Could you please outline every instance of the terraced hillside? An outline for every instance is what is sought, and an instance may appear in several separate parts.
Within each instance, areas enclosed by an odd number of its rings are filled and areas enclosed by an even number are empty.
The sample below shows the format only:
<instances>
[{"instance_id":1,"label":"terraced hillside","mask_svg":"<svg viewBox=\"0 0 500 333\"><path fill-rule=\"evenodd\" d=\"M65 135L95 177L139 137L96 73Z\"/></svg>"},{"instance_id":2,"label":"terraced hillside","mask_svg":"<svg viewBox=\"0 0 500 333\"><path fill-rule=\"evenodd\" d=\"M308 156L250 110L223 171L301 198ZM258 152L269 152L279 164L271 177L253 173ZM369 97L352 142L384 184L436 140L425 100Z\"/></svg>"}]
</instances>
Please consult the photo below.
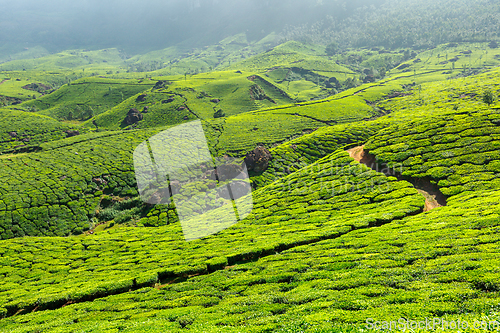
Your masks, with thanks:
<instances>
[{"instance_id":1,"label":"terraced hillside","mask_svg":"<svg viewBox=\"0 0 500 333\"><path fill-rule=\"evenodd\" d=\"M86 131L79 127L59 122L52 118L28 112L0 109L0 154L4 154L17 151L34 150L38 149L39 145L48 141L60 140L66 138L76 131ZM5 158L5 155L0 155L0 158Z\"/></svg>"},{"instance_id":2,"label":"terraced hillside","mask_svg":"<svg viewBox=\"0 0 500 333\"><path fill-rule=\"evenodd\" d=\"M34 108L38 113L52 117L61 120L86 120L104 112L132 96L142 92L154 86L154 83L140 80L121 80L102 78L95 78L84 78L73 81L47 96L23 103L18 107L27 109Z\"/></svg>"},{"instance_id":3,"label":"terraced hillside","mask_svg":"<svg viewBox=\"0 0 500 333\"><path fill-rule=\"evenodd\" d=\"M0 109L0 255L0 332L242 332L367 332L366 320L420 319L437 317L448 320L499 320L498 229L500 225L499 146L499 77L497 51L484 44L445 45L418 53L353 50L333 57L317 55L321 47L288 43L220 71L182 76L161 76L158 70L139 77L82 78L44 96ZM265 152L265 167L250 170L253 209L243 220L213 235L186 242L175 203L150 204L140 200L133 160L136 148L155 134L201 119L212 157L248 159L256 147ZM80 104L103 107L84 123L60 121ZM225 204L189 221L195 224L215 225L234 208ZM220 183L205 170L206 179L191 183L171 198L193 191L207 192ZM359 83L392 61L400 62L373 82ZM429 188L443 197L442 205L429 206ZM344 74L349 87L339 78L340 89L326 87ZM311 93L300 85L319 79ZM332 96L317 99L330 90L337 90ZM194 204L201 207L208 203L200 199ZM294 62L306 53L303 63ZM177 184L170 180L170 192ZM27 112L29 106L41 111ZM371 72L362 69L371 63ZM217 202L228 201L218 195Z\"/></svg>"},{"instance_id":4,"label":"terraced hillside","mask_svg":"<svg viewBox=\"0 0 500 333\"><path fill-rule=\"evenodd\" d=\"M476 192L455 197L447 207L373 228L356 230L334 239L301 246L265 257L255 262L243 263L209 274L174 280L158 289L144 288L91 302L69 305L55 311L45 311L4 319L4 325L15 332L28 332L34 328L55 332L59 329L101 331L119 329L129 332L194 331L216 332L222 329L230 332L243 330L252 332L273 331L343 331L362 332L367 318L386 321L402 318L442 317L447 320L467 319L470 323L482 321L491 322L500 318L495 314L481 315L497 308L498 302L497 219L499 193L495 192ZM122 283L123 290L133 285Z\"/></svg>"}]
</instances>

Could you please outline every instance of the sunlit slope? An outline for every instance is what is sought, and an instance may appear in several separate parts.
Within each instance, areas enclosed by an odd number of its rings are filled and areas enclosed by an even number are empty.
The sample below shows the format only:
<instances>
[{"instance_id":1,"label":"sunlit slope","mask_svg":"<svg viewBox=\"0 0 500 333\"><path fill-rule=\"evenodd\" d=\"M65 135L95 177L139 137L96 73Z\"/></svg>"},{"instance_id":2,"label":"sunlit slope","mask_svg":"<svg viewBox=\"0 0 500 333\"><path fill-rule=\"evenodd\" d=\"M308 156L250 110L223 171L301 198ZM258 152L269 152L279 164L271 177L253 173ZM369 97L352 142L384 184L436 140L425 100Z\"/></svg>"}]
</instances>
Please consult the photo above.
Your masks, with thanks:
<instances>
[{"instance_id":1,"label":"sunlit slope","mask_svg":"<svg viewBox=\"0 0 500 333\"><path fill-rule=\"evenodd\" d=\"M392 122L401 123L408 119L435 116L439 113L464 114L464 110L487 108L480 97L486 88L493 86L498 73L494 71L477 77L466 78L460 83L424 83L422 91L412 86L405 92L410 96L388 94L412 78L389 79L373 84L365 85L332 98L313 102L292 104L211 120L206 127L208 140L218 155L242 156L261 144L269 147L328 125L333 127L301 140L283 146L272 152L274 156L270 169L263 175L253 175L255 186L267 184L348 144L363 143L380 128L388 126ZM57 143L60 148L51 151L5 158L3 173L5 198L3 199L5 222L20 221L30 224L27 232L17 228L5 228L3 237L58 234L63 235L73 232L80 232L88 227L100 199L86 192L99 187L93 179L100 179L106 175L117 181L108 182L106 192L124 197L136 195L131 156L134 147L153 132L144 131L131 133L104 139L91 135ZM191 80L163 81L161 87L151 90L151 94L139 94L126 101L131 106L142 106L139 97L143 96L146 104L149 98L162 95L173 96L174 100L166 103L183 107L183 117L179 119L169 118L172 124L196 119L198 114L190 111L214 110L213 105L223 104L224 98L213 102L210 94L220 91L229 95L228 90L218 84L214 86L201 79L197 81ZM38 146L45 141L51 141L68 136L69 127L60 126L49 118L43 118L47 125L40 125L36 117L37 124L25 121L23 133L11 133L14 125L18 126L24 114L13 112L5 116L17 116L15 123L7 119L3 136L5 151L17 146ZM34 224L44 212L29 214L12 215L15 210L52 206L54 218L64 211L65 218L58 223L71 224L70 228L62 227L63 231L42 231ZM336 124L364 120L390 111L389 115L374 123L362 134L362 125L335 127ZM170 92L175 85L185 85L190 81L191 87L183 86L190 99L184 103L182 97ZM68 161L85 171L78 171L77 181L68 176ZM485 137L493 138L494 126L488 126L481 130ZM236 80L251 81L242 73L226 74ZM47 193L35 199L31 197L38 188L47 188ZM487 184L496 177L483 175L480 182ZM478 154L488 153L487 145L479 147ZM35 181L35 174L41 172L42 179L49 179L48 183L39 179ZM70 202L78 207L73 210L61 204ZM118 170L114 165L118 160L125 166ZM101 79L83 79L84 82L101 82ZM52 194L54 184L59 189L57 194ZM211 93L198 87L212 88ZM476 95L467 95L466 90ZM445 120L451 123L454 117ZM445 94L450 100L442 99ZM102 140L107 142L101 148ZM52 165L49 169L43 165ZM411 113L407 106L412 106ZM30 126L37 130L30 131Z\"/></svg>"},{"instance_id":2,"label":"sunlit slope","mask_svg":"<svg viewBox=\"0 0 500 333\"><path fill-rule=\"evenodd\" d=\"M0 154L11 151L20 150L30 147L34 149L42 143L67 138L69 132L75 130L77 127L59 122L54 119L49 117L27 112L4 109L0 109ZM6 157L0 155L0 160Z\"/></svg>"},{"instance_id":3,"label":"sunlit slope","mask_svg":"<svg viewBox=\"0 0 500 333\"><path fill-rule=\"evenodd\" d=\"M137 195L135 180L133 172L132 153L139 143L162 129L124 133L101 133L75 137L50 144L41 145L42 152L5 159L5 168L0 170L1 176L5 181L3 186L5 194L2 198L4 227L2 238L41 235L63 235L82 232L91 226L90 220L96 215L96 210L102 194L112 194L123 197L132 197ZM228 154L241 157L261 143L270 146L324 126L370 118L374 111L359 95L338 99L298 105L286 105L281 108L241 114L231 117L212 120L206 124L207 138L215 155ZM50 219L57 220L57 226L46 226ZM141 217L145 212L132 214ZM107 220L113 219L117 214L112 214ZM131 99L136 103L139 96ZM101 221L107 218L96 216ZM328 147L328 152L334 151Z\"/></svg>"},{"instance_id":4,"label":"sunlit slope","mask_svg":"<svg viewBox=\"0 0 500 333\"><path fill-rule=\"evenodd\" d=\"M283 90L290 96L300 102L308 101L314 99L323 98L336 93L335 85L338 81L337 89L346 89L341 87L348 79L353 79L359 77L359 74L332 58L326 56L323 47L295 42L287 42L276 47L271 50L231 65L229 68L236 70L241 70L250 71L261 74L264 78L274 82L279 89Z\"/></svg>"},{"instance_id":5,"label":"sunlit slope","mask_svg":"<svg viewBox=\"0 0 500 333\"><path fill-rule=\"evenodd\" d=\"M266 52L235 64L231 65L231 69L235 69L257 71L276 69L275 67L291 68L292 67L313 71L320 73L343 74L353 74L353 72L344 67L339 65L332 61L325 55L323 47L310 44L303 44L295 41L291 41L280 45Z\"/></svg>"},{"instance_id":6,"label":"sunlit slope","mask_svg":"<svg viewBox=\"0 0 500 333\"><path fill-rule=\"evenodd\" d=\"M81 71L74 71L70 69L60 70L53 69L49 71L45 70L33 70L25 71L21 70L15 71L0 71L0 100L0 106L11 105L15 106L24 101L28 101L43 96L72 81L85 76L85 72ZM88 77L92 75L92 72L87 72Z\"/></svg>"},{"instance_id":7,"label":"sunlit slope","mask_svg":"<svg viewBox=\"0 0 500 333\"><path fill-rule=\"evenodd\" d=\"M406 95L400 96L396 98L380 101L378 106L390 112L389 118L402 122L423 117L432 117L439 114L452 114L458 112L475 112L479 110L486 110L490 109L495 110L499 108L498 97L500 90L498 83L500 72L500 68L493 68L477 75L456 78L452 80L446 80L446 75L435 76L434 74L412 76L418 83L414 86L407 88ZM483 96L486 91L491 91L495 99L489 107L483 100ZM434 77L440 80L431 80ZM426 77L428 81L422 81Z\"/></svg>"},{"instance_id":8,"label":"sunlit slope","mask_svg":"<svg viewBox=\"0 0 500 333\"><path fill-rule=\"evenodd\" d=\"M373 108L358 98L354 97L349 99L333 100L325 100L315 103L300 105L293 105L248 113L237 116L226 118L223 126L224 130L219 138L219 151L234 154L239 154L252 149L257 145L271 146L275 143L282 142L315 130L321 127L343 123L353 122L371 118L377 115Z\"/></svg>"},{"instance_id":9,"label":"sunlit slope","mask_svg":"<svg viewBox=\"0 0 500 333\"><path fill-rule=\"evenodd\" d=\"M161 81L158 87L134 96L105 113L87 122L88 127L96 125L100 128L120 129L129 127L136 128L146 128L177 124L198 119L206 120L218 127L218 141L216 150L234 155L243 154L261 144L268 146L299 136L325 126L369 119L383 114L380 110L376 110L366 99L382 98L392 90L401 89L400 84L383 83L375 87L366 86L363 91L351 91L339 96L312 102L289 104L291 100L278 88L268 81L253 76L251 81L242 73L226 73L229 79L216 81L212 83L204 81L207 73L187 80L169 81ZM132 108L141 112L143 119L131 125L124 121ZM253 94L255 85L259 87L265 97L258 101ZM215 119L220 110L226 117Z\"/></svg>"},{"instance_id":10,"label":"sunlit slope","mask_svg":"<svg viewBox=\"0 0 500 333\"><path fill-rule=\"evenodd\" d=\"M124 227L113 230L100 232L88 237L50 238L27 238L5 241L0 244L4 268L4 278L0 283L0 303L4 315L12 315L20 310L29 311L38 306L39 310L62 305L71 300L80 301L124 291L139 285L151 285L159 280L188 274L205 273L237 262L271 254L292 247L338 236L353 230L384 224L422 211L424 200L409 183L389 178L351 160L347 153L339 151L271 185L253 193L254 208L251 214L240 223L216 235L185 243L179 222L156 228L136 228ZM224 210L207 213L201 217L209 223L215 222ZM17 277L19 273L26 277L21 286ZM35 250L38 259L36 265L31 258Z\"/></svg>"},{"instance_id":11,"label":"sunlit slope","mask_svg":"<svg viewBox=\"0 0 500 333\"><path fill-rule=\"evenodd\" d=\"M497 263L498 195L498 101L488 105L482 99L487 90L498 96L498 69L477 75L447 80L458 75L470 75L474 70L447 67L432 56L427 70L410 67L393 70L393 75L375 83L366 84L319 101L299 102L285 88L281 70L255 75L253 71L236 70L145 80L146 90L131 93L123 102L114 94L110 111L88 121L82 132L92 129L94 120L101 130L126 128L139 130L91 133L65 139L71 127L37 114L14 111L15 105L0 113L2 117L2 153L20 144L41 148L39 152L0 156L0 238L36 236L3 240L0 245L4 266L0 268L0 315L23 315L2 320L8 331L15 326L19 332L61 326L53 331L72 329L101 331L121 327L143 332L153 322L172 332L183 327L194 330L302 330L307 322L325 325L325 321L362 323L370 312L382 318L438 316L471 312L474 317L498 303ZM165 127L197 119L209 119L204 131L215 155L243 156L260 144L269 147L273 158L264 174L253 174L255 210L244 222L207 239L186 243L172 206L147 206L138 197L131 155L136 146ZM337 150L363 144L382 163L403 171L404 177L431 179L448 197L448 205L420 215L424 200L409 183L386 177L356 163ZM53 312L27 313L31 311L58 308L73 301L86 301L118 293L104 301L72 305ZM123 123L131 107L143 112L144 119L131 126ZM62 87L75 101L78 94L88 103L89 89L82 93L73 85ZM54 237L80 233L100 223L112 221L88 236ZM123 81L95 78L82 80L90 87L108 81L120 85ZM72 101L50 97L58 92L38 100L54 106ZM482 58L487 66L493 66L494 51L486 49ZM170 285L161 291L149 289L130 291L157 283ZM257 84L268 98L251 99ZM107 92L96 87L101 102ZM213 118L220 109L226 117ZM101 231L114 224L129 224ZM215 215L207 214L204 218L209 222ZM9 133L18 128L24 129L15 135ZM469 46L456 46L456 53Z\"/></svg>"},{"instance_id":12,"label":"sunlit slope","mask_svg":"<svg viewBox=\"0 0 500 333\"><path fill-rule=\"evenodd\" d=\"M333 98L351 100L357 98L366 102L382 113L380 118L369 122L350 123L323 127L312 133L283 144L270 150L273 157L269 169L253 178L255 186L261 186L279 178L283 175L294 171L336 149L350 145L366 143L371 137L374 147L380 147L377 151L383 152L390 151L394 153L393 157L400 162L401 154L421 155L419 151L426 148L416 146L429 144L436 145L443 135L436 135L445 124L453 131L454 126L471 129L478 126L484 137L476 139L482 142L486 140L494 141L494 123L498 108L498 99L489 107L482 99L485 91L492 91L494 95L499 94L498 83L499 69L494 69L485 73L449 81L432 82L436 77L444 79L446 75L424 74L410 75L410 77L398 77L388 78L373 84L367 84L340 94ZM426 168L414 159L410 166L408 160L404 162L405 167ZM459 135L448 138L450 148L454 139L460 139ZM379 130L395 125L379 135L375 135ZM415 143L411 143L412 135L419 138ZM426 134L430 142L420 141ZM420 84L412 85L413 80L420 81ZM404 146L393 144L396 140ZM382 163L387 161L380 155ZM384 147L389 142L391 147ZM436 149L442 149L440 144ZM393 162L390 166L397 166ZM457 120L459 125L454 125ZM470 140L475 140L474 135ZM481 125L476 124L479 120Z\"/></svg>"},{"instance_id":13,"label":"sunlit slope","mask_svg":"<svg viewBox=\"0 0 500 333\"><path fill-rule=\"evenodd\" d=\"M52 93L35 100L29 101L17 106L18 108L29 109L35 108L38 113L50 116L59 120L85 120L106 111L114 106L119 104L130 97L150 88L154 86L154 82L138 80L120 80L101 78L82 78L64 86Z\"/></svg>"},{"instance_id":14,"label":"sunlit slope","mask_svg":"<svg viewBox=\"0 0 500 333\"><path fill-rule=\"evenodd\" d=\"M274 159L269 170L262 176L254 175L255 186L269 183L348 144L367 142L368 133L374 133L379 129L387 126L393 121L400 123L409 118L424 118L438 113L463 114L462 109L485 108L485 104L480 101L480 91L475 92L478 96L462 98L464 92L475 84L484 84L482 91L493 82L497 74L493 72L465 79L455 98L447 102L440 97L447 92L445 83L425 84L423 91L408 90L408 96L390 98L375 105L371 102L383 97L399 86L397 82L404 82L409 79L390 80L360 87L351 92L345 92L336 97L321 101L289 105L212 120L206 128L208 141L214 146L214 152L219 155L243 156L260 144L271 146L322 127L365 119L374 116L378 106L382 110L393 112L372 125L361 135L362 125L342 126L320 131L310 137L286 145L273 152ZM38 155L14 156L5 160L7 168L1 171L8 181L4 185L4 193L20 191L23 195L7 195L2 200L9 210L5 212L6 224L19 219L31 225L28 232L10 228L4 229L5 237L44 234L49 235L53 233L62 235L84 230L93 216L100 198L85 192L100 187L92 180L108 174L113 180L115 176L122 181L108 182L106 191L123 197L136 195L131 156L134 146L140 143L139 138L145 138L153 132L135 132L111 139L106 138L106 145L99 151L100 141L93 141L91 137L83 137L59 144L64 147ZM36 160L50 160L51 170L41 174L51 179L50 184L57 184L57 188L64 189L50 199L49 206L58 205L54 209L55 219L63 210L67 219L79 222L68 228L62 227L63 231L40 232L39 228L31 224L39 219L39 215L11 215L16 209L30 209L45 205L49 197L33 199L23 187L46 188L46 183L38 181L29 185L34 175L33 170L39 170L42 164ZM79 172L78 182L67 176L67 161L74 161L76 166L88 171ZM54 138L33 139L33 144L52 140L68 134L61 130ZM78 208L68 210L59 203L73 202ZM495 128L488 126L482 130L491 139ZM124 166L120 171L113 167L117 157ZM18 143L6 130L4 134L10 136L8 147ZM195 100L202 100L211 96L196 95L189 91ZM480 181L488 185L494 175L487 179L484 174ZM477 154L488 153L487 146L483 144ZM10 184L21 174L26 180ZM405 107L412 103L416 104L410 114ZM180 123L196 117L192 112L188 119L177 119ZM168 84L156 90L166 91L170 89ZM86 164L93 160L101 162L90 166ZM131 99L135 104L140 95ZM460 100L459 109L453 108ZM81 199L87 203L75 204ZM73 140L78 140L77 146L72 144ZM66 145L77 150L67 150ZM452 123L453 117L445 121ZM145 212L139 212L139 218Z\"/></svg>"},{"instance_id":15,"label":"sunlit slope","mask_svg":"<svg viewBox=\"0 0 500 333\"><path fill-rule=\"evenodd\" d=\"M468 320L471 326L475 320L498 320L498 315L491 312L499 303L498 266L498 233L499 191L460 195L449 201L449 206L373 228L352 231L337 238L298 247L245 264L241 264L203 276L193 277L165 285L159 290L147 288L80 304L69 305L59 310L37 312L1 320L6 330L12 332L28 332L35 328L50 332L61 330L100 332L107 329L120 329L130 332L193 331L220 332L302 331L306 332L333 331L366 332L366 320L397 320L408 317L412 320L440 317L447 320Z\"/></svg>"},{"instance_id":16,"label":"sunlit slope","mask_svg":"<svg viewBox=\"0 0 500 333\"><path fill-rule=\"evenodd\" d=\"M156 77L156 86L132 97L94 119L99 127L119 129L130 125L123 122L132 107L142 112L144 119L133 126L137 128L145 128L169 125L179 123L186 120L199 119L207 120L216 117L235 115L276 105L288 104L292 101L287 95L271 84L265 81L254 82L250 77L252 73L232 72L216 72L183 77Z\"/></svg>"}]
</instances>

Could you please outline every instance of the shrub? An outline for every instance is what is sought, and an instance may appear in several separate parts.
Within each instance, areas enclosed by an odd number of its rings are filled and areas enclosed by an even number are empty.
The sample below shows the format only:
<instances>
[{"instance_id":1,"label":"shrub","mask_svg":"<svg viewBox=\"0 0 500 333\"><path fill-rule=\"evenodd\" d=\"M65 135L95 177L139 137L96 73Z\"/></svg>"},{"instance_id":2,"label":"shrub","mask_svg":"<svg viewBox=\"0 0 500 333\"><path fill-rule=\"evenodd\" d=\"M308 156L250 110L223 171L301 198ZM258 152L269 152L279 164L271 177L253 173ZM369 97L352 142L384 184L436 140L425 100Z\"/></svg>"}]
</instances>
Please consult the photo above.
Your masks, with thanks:
<instances>
[{"instance_id":1,"label":"shrub","mask_svg":"<svg viewBox=\"0 0 500 333\"><path fill-rule=\"evenodd\" d=\"M222 109L217 110L214 114L214 118L221 118L226 116L226 115Z\"/></svg>"},{"instance_id":2,"label":"shrub","mask_svg":"<svg viewBox=\"0 0 500 333\"><path fill-rule=\"evenodd\" d=\"M482 98L483 102L489 105L493 104L495 100L495 98L494 94L490 91L486 91L485 93L484 91Z\"/></svg>"}]
</instances>

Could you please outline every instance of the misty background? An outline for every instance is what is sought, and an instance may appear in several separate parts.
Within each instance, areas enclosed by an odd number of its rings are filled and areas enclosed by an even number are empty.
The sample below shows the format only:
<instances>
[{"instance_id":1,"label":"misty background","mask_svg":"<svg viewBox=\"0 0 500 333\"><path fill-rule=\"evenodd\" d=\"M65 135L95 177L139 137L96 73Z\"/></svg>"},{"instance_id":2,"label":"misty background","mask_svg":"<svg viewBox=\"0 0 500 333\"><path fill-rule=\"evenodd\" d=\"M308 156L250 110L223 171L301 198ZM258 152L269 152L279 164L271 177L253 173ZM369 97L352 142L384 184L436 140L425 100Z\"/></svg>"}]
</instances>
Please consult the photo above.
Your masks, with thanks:
<instances>
[{"instance_id":1,"label":"misty background","mask_svg":"<svg viewBox=\"0 0 500 333\"><path fill-rule=\"evenodd\" d=\"M12 1L0 0L0 54L13 54L35 46L42 46L50 52L56 52L67 49L98 49L115 47L131 54L140 54L180 44L186 47L198 47L215 43L229 36L245 32L249 41L255 41L273 32L280 34L282 40L294 40L326 44L333 41L344 46L365 46L382 45L387 47L428 46L445 41L488 40L500 37L500 6L498 0L277 0L84 0L77 1L57 0L22 0Z\"/></svg>"},{"instance_id":2,"label":"misty background","mask_svg":"<svg viewBox=\"0 0 500 333\"><path fill-rule=\"evenodd\" d=\"M382 0L331 1L327 0L162 0L148 0L144 1L130 0L82 0L78 1L56 0L39 1L29 0L6 1L2 0L0 16L0 40L2 44L9 44L12 48L31 47L40 45L52 52L70 48L97 48L118 47L132 53L141 53L174 45L188 40L194 46L215 43L230 35L246 32L249 40L259 39L274 31L278 32L288 25L294 26L306 24L324 19L328 14L340 20L351 15L357 7L382 3Z\"/></svg>"}]
</instances>

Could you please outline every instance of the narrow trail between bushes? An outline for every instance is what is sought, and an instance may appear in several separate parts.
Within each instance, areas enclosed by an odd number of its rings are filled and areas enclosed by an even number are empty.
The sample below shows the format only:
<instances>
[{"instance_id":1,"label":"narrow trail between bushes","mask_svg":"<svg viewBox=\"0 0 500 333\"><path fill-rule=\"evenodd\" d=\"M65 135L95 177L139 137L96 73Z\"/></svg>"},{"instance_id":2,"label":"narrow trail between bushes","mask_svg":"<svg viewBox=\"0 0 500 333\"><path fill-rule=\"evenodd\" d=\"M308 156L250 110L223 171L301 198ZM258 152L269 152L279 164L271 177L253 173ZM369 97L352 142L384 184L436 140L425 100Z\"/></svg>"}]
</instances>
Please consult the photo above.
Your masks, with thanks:
<instances>
[{"instance_id":1,"label":"narrow trail between bushes","mask_svg":"<svg viewBox=\"0 0 500 333\"><path fill-rule=\"evenodd\" d=\"M446 206L446 197L441 193L437 187L431 184L429 180L411 178L409 179L391 172L393 170L386 169L382 170L377 163L375 157L364 150L364 146L359 146L347 150L349 156L358 162L378 172L382 172L389 176L394 176L401 180L405 180L413 184L414 188L426 199L425 203L424 212L426 212L436 208Z\"/></svg>"}]
</instances>

